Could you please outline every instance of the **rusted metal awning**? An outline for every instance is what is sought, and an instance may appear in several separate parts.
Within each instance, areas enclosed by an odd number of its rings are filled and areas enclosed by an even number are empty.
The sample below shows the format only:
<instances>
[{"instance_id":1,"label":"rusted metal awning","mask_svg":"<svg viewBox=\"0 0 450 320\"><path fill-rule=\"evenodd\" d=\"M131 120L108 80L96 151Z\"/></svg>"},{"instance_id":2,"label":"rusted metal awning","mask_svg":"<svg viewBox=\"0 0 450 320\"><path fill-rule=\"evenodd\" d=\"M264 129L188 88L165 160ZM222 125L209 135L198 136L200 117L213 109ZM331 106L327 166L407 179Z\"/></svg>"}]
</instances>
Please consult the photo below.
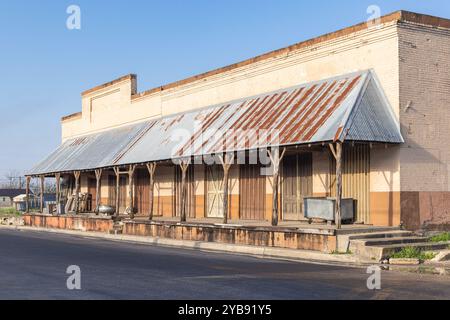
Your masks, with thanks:
<instances>
[{"instance_id":1,"label":"rusted metal awning","mask_svg":"<svg viewBox=\"0 0 450 320\"><path fill-rule=\"evenodd\" d=\"M228 103L165 117L135 125L115 129L67 141L46 159L31 170L28 175L35 175L110 167L119 165L134 164L235 151L253 150L262 148L339 141L377 142L398 144L403 142L397 119L372 71L364 71L306 84Z\"/></svg>"}]
</instances>

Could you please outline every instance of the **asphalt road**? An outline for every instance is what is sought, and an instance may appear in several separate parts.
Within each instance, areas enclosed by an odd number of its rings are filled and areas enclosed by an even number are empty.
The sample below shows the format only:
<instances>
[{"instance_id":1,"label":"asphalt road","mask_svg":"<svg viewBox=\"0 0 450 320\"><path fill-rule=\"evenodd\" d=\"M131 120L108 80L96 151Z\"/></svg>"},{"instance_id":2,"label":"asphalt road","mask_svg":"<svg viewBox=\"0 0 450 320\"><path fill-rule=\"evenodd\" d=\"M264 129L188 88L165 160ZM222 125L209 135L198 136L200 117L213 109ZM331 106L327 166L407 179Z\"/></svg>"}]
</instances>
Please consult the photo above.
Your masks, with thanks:
<instances>
[{"instance_id":1,"label":"asphalt road","mask_svg":"<svg viewBox=\"0 0 450 320\"><path fill-rule=\"evenodd\" d=\"M253 257L170 248L94 239L65 235L0 229L0 299L186 299L190 300L203 299L316 299L450 299L450 282L448 277L392 272L383 272L381 280L382 289L374 291L368 290L366 284L368 276L365 269L274 260L260 259ZM78 265L81 270L81 290L68 290L66 284L67 279L66 268L71 265Z\"/></svg>"}]
</instances>

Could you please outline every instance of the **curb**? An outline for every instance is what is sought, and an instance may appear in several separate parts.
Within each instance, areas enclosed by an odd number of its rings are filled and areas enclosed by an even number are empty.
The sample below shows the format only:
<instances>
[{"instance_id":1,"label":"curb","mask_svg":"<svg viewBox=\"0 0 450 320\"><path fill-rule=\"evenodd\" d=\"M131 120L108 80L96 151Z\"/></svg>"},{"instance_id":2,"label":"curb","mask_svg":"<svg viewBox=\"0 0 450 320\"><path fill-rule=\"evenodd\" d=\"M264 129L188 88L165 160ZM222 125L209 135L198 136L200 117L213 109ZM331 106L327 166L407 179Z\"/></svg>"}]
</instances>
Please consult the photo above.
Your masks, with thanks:
<instances>
[{"instance_id":1,"label":"curb","mask_svg":"<svg viewBox=\"0 0 450 320\"><path fill-rule=\"evenodd\" d=\"M244 255L267 259L275 259L320 264L360 267L369 265L373 265L373 262L362 261L353 255L336 255L313 251L266 247L261 247L210 242L205 242L148 237L139 236L107 234L105 233L70 230L17 226L8 226L0 225L0 229L41 232L71 235L113 241L121 241L131 243L143 244L163 247L182 248L210 252L217 252Z\"/></svg>"}]
</instances>

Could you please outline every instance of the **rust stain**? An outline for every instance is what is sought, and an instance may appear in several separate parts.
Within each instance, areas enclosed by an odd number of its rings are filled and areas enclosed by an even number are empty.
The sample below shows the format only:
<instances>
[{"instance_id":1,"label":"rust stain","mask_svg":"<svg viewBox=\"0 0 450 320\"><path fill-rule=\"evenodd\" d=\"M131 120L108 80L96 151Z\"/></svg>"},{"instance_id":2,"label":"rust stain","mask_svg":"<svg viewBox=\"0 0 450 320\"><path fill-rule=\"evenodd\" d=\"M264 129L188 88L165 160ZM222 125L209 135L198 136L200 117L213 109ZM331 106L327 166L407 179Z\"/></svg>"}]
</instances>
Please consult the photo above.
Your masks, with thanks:
<instances>
[{"instance_id":1,"label":"rust stain","mask_svg":"<svg viewBox=\"0 0 450 320\"><path fill-rule=\"evenodd\" d=\"M361 78L361 76L356 76L345 89L341 95L337 98L333 105L329 108L327 110L324 115L323 115L319 121L319 123L323 124L342 103L355 86L359 81ZM305 138L306 139L311 139L320 127L320 124L313 127L310 132Z\"/></svg>"}]
</instances>

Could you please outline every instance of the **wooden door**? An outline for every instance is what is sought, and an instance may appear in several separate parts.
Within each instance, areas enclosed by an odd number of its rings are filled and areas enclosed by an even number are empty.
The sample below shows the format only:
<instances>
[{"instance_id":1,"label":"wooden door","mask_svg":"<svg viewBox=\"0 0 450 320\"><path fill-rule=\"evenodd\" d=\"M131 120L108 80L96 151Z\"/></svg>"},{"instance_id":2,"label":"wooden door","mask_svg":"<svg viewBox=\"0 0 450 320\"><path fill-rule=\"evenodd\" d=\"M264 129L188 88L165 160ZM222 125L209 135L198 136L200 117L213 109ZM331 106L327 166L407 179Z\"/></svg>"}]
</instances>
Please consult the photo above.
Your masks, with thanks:
<instances>
[{"instance_id":1,"label":"wooden door","mask_svg":"<svg viewBox=\"0 0 450 320\"><path fill-rule=\"evenodd\" d=\"M187 211L186 212L186 216L190 218L195 218L195 206L196 208L195 199L195 181L194 172L195 170L193 165L190 165L186 173L186 189L187 193L186 198L187 201L186 206ZM175 213L178 218L181 212L181 208L182 190L181 186L182 184L182 174L181 169L178 165L175 170Z\"/></svg>"},{"instance_id":2,"label":"wooden door","mask_svg":"<svg viewBox=\"0 0 450 320\"><path fill-rule=\"evenodd\" d=\"M95 211L97 205L96 200L97 193L96 186L96 179L94 178L90 178L89 176L88 181L88 194L90 194L90 199L92 200L88 204L87 212L91 212Z\"/></svg>"},{"instance_id":3,"label":"wooden door","mask_svg":"<svg viewBox=\"0 0 450 320\"><path fill-rule=\"evenodd\" d=\"M123 175L121 175L119 181L119 213L125 213L126 208L127 204L127 191L126 193L127 185L127 177ZM116 176L111 175L108 179L109 193L109 205L115 208L116 204L116 196L117 198L116 189Z\"/></svg>"},{"instance_id":4,"label":"wooden door","mask_svg":"<svg viewBox=\"0 0 450 320\"><path fill-rule=\"evenodd\" d=\"M281 196L282 200L282 204L283 220L300 220L304 219L304 198L312 195L312 153L306 153L298 155L288 156L283 160L282 169L282 192Z\"/></svg>"},{"instance_id":5,"label":"wooden door","mask_svg":"<svg viewBox=\"0 0 450 320\"><path fill-rule=\"evenodd\" d=\"M242 165L240 168L239 191L240 195L239 199L240 203L240 219L245 220L265 220L265 214L266 176L261 175L261 165Z\"/></svg>"},{"instance_id":6,"label":"wooden door","mask_svg":"<svg viewBox=\"0 0 450 320\"><path fill-rule=\"evenodd\" d=\"M149 188L150 180L149 182L150 177L147 169L138 169L135 173L135 183L134 206L137 211L137 215L143 216L149 215Z\"/></svg>"},{"instance_id":7,"label":"wooden door","mask_svg":"<svg viewBox=\"0 0 450 320\"><path fill-rule=\"evenodd\" d=\"M212 166L206 166L206 216L210 218L223 218L223 179L224 175L222 167L218 165Z\"/></svg>"}]
</instances>

